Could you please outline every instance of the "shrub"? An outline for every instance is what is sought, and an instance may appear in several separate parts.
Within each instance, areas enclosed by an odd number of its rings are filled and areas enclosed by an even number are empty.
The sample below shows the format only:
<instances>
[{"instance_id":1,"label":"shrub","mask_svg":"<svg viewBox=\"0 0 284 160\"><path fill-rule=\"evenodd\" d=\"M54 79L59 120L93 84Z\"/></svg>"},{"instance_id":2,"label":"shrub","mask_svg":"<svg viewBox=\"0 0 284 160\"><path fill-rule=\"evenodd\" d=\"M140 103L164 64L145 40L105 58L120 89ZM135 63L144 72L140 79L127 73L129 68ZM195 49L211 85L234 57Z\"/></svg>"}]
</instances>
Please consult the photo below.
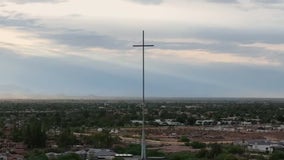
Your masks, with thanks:
<instances>
[{"instance_id":1,"label":"shrub","mask_svg":"<svg viewBox=\"0 0 284 160\"><path fill-rule=\"evenodd\" d=\"M191 141L187 138L189 137L183 136L181 137L180 137L179 141L182 142L188 142Z\"/></svg>"},{"instance_id":2,"label":"shrub","mask_svg":"<svg viewBox=\"0 0 284 160\"><path fill-rule=\"evenodd\" d=\"M195 142L190 143L190 146L192 146L192 148L197 149L201 149L206 147L206 144L204 143L193 141Z\"/></svg>"},{"instance_id":3,"label":"shrub","mask_svg":"<svg viewBox=\"0 0 284 160\"><path fill-rule=\"evenodd\" d=\"M228 146L228 152L232 154L242 154L246 151L245 150L243 147L239 146Z\"/></svg>"}]
</instances>

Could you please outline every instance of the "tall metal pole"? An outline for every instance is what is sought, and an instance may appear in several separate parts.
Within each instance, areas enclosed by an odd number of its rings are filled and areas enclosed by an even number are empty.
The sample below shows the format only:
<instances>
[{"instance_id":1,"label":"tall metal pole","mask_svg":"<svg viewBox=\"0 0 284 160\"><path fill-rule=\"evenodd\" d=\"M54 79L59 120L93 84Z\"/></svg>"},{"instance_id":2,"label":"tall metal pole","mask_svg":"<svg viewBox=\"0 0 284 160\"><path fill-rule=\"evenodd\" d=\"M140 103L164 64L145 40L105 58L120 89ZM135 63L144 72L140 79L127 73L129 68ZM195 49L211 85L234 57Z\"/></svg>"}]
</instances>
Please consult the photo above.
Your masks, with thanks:
<instances>
[{"instance_id":1,"label":"tall metal pole","mask_svg":"<svg viewBox=\"0 0 284 160\"><path fill-rule=\"evenodd\" d=\"M142 47L142 69L143 67L142 76L143 81L142 84L142 104L141 108L142 112L142 129L141 146L141 160L145 160L147 159L146 154L146 149L145 132L145 47L152 47L155 45L145 45L144 35L144 31L143 29L142 36L142 45L133 45L133 47Z\"/></svg>"},{"instance_id":2,"label":"tall metal pole","mask_svg":"<svg viewBox=\"0 0 284 160\"><path fill-rule=\"evenodd\" d=\"M142 38L142 44L143 48L142 46L143 54L142 52L143 60L143 86L142 93L143 91L142 107L142 138L141 155L141 160L146 160L146 150L145 133L145 109L144 111L145 103L145 48L144 35L144 31L143 29Z\"/></svg>"},{"instance_id":3,"label":"tall metal pole","mask_svg":"<svg viewBox=\"0 0 284 160\"><path fill-rule=\"evenodd\" d=\"M144 35L144 31L143 29L142 36L142 44L143 48L142 46L143 54L143 76L142 74L143 78L143 106L145 103L145 67L144 69L145 65L145 46ZM143 108L144 110L144 105Z\"/></svg>"}]
</instances>

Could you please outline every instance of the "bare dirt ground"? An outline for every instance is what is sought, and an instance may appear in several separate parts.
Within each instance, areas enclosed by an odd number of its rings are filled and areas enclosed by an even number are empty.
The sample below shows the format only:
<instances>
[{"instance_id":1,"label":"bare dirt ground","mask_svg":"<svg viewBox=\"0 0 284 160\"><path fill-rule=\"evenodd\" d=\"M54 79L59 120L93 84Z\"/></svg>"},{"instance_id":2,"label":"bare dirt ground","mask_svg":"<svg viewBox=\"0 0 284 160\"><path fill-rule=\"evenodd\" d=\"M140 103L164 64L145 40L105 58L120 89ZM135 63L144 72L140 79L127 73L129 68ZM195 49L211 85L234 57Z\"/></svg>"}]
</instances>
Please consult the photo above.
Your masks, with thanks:
<instances>
[{"instance_id":1,"label":"bare dirt ground","mask_svg":"<svg viewBox=\"0 0 284 160\"><path fill-rule=\"evenodd\" d=\"M187 136L191 141L197 141L207 143L232 143L238 141L258 139L264 139L274 141L284 141L284 131L271 131L263 132L251 131L247 131L247 129L235 131L234 132L230 131L221 131L209 130L205 127L146 127L147 140L147 144L155 149L159 149L165 152L191 151L197 151L187 146L185 146L183 142L178 142L179 137L183 136ZM122 140L127 143L140 143L140 138L141 128L122 128L120 134Z\"/></svg>"}]
</instances>

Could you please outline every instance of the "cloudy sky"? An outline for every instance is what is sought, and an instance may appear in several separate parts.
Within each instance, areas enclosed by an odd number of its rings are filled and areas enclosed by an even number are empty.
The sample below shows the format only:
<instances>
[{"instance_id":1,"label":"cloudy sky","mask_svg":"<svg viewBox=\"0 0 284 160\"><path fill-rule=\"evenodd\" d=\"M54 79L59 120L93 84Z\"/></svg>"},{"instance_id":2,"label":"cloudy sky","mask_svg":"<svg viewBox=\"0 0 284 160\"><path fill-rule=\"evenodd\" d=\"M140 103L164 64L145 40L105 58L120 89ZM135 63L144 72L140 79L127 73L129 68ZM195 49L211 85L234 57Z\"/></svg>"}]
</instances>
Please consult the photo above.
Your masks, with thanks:
<instances>
[{"instance_id":1,"label":"cloudy sky","mask_svg":"<svg viewBox=\"0 0 284 160\"><path fill-rule=\"evenodd\" d=\"M156 46L146 50L146 97L284 97L284 0L102 0L0 0L0 98L60 97L72 96L85 97L91 96L116 97L136 97L141 96L141 50L132 47L132 45L141 43L141 32L145 29L146 37L146 42Z\"/></svg>"}]
</instances>

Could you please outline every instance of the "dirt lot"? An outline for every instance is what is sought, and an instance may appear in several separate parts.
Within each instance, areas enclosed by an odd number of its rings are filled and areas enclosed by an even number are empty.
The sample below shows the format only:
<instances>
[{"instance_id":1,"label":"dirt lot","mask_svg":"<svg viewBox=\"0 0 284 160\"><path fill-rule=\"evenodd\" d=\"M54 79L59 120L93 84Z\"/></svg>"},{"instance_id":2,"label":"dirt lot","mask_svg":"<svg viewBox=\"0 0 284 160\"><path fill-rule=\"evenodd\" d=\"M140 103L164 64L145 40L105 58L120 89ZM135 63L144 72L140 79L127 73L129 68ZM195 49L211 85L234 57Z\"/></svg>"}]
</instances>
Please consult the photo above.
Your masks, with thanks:
<instances>
[{"instance_id":1,"label":"dirt lot","mask_svg":"<svg viewBox=\"0 0 284 160\"><path fill-rule=\"evenodd\" d=\"M192 141L197 141L207 143L232 143L236 141L248 140L257 139L265 139L273 141L284 141L284 131L273 131L259 132L245 129L241 130L233 131L221 131L211 130L205 127L146 127L147 140L147 144L153 148L161 149L166 152L189 151L196 151L191 148L186 146L182 142L178 142L179 136L186 136ZM129 143L140 143L140 138L141 128L123 128L120 133L122 138L124 142Z\"/></svg>"}]
</instances>

